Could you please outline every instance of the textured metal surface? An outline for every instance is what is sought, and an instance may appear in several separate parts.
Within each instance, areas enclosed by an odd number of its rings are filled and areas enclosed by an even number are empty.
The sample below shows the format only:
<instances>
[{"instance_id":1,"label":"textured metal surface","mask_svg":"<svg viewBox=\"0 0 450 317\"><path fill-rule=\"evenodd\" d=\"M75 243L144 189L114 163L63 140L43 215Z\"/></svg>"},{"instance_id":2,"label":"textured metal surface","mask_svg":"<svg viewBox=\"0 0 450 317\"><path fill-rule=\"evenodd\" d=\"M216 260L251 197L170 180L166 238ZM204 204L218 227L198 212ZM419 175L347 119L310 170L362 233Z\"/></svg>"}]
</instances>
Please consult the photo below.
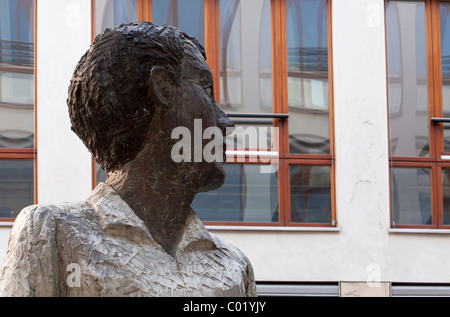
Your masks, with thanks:
<instances>
[{"instance_id":1,"label":"textured metal surface","mask_svg":"<svg viewBox=\"0 0 450 317\"><path fill-rule=\"evenodd\" d=\"M23 210L17 219L12 231L8 250L0 274L0 296L257 296L252 268L246 256L236 248L208 232L193 211L189 216L187 226L174 258L153 240L149 232L142 222L112 188L105 184L100 184L86 202L63 204L56 206L32 206Z\"/></svg>"},{"instance_id":2,"label":"textured metal surface","mask_svg":"<svg viewBox=\"0 0 450 317\"><path fill-rule=\"evenodd\" d=\"M222 165L226 155L222 152L219 159L207 160L196 157L209 142L202 137L202 126L214 128L223 134L234 125L214 100L212 75L205 58L205 51L197 41L173 26L156 26L148 22L139 22L108 29L98 37L79 62L72 77L67 101L73 130L80 138L108 175L106 182L99 185L87 201L49 206L31 206L22 211L13 228L4 265L0 272L0 295L7 296L256 296L256 291L252 267L242 252L208 232L190 207L196 193L217 189L224 183L225 173ZM176 142L172 137L174 130L180 128L200 137L194 145L194 160L175 160L171 151ZM219 151L226 146L221 135L218 146ZM201 122L199 134L195 127L197 120ZM190 141L187 152L191 150Z\"/></svg>"}]
</instances>

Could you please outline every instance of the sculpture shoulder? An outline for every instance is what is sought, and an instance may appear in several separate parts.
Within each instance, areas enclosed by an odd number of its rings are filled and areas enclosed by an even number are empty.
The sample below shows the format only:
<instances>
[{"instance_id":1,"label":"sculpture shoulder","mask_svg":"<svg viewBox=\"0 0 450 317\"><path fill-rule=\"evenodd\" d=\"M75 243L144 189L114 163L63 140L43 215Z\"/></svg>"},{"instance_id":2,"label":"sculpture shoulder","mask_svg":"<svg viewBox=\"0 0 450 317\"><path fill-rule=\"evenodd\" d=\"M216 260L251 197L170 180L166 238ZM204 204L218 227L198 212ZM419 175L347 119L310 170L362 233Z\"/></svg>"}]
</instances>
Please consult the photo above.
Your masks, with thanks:
<instances>
[{"instance_id":1,"label":"sculpture shoulder","mask_svg":"<svg viewBox=\"0 0 450 317\"><path fill-rule=\"evenodd\" d=\"M245 290L246 296L252 297L256 296L256 286L255 282L254 271L251 263L247 256L238 248L232 244L220 238L212 233L210 234L216 245L218 249L225 253L236 261L241 266L242 274L244 278Z\"/></svg>"},{"instance_id":2,"label":"sculpture shoulder","mask_svg":"<svg viewBox=\"0 0 450 317\"><path fill-rule=\"evenodd\" d=\"M229 242L223 239L212 233L210 233L211 236L213 240L217 247L218 248L227 253L228 253L232 254L235 258L243 263L248 264L250 264L250 262L244 253L238 248Z\"/></svg>"},{"instance_id":3,"label":"sculpture shoulder","mask_svg":"<svg viewBox=\"0 0 450 317\"><path fill-rule=\"evenodd\" d=\"M68 215L71 210L81 210L82 204L77 204L43 205L34 205L26 207L20 212L15 221L10 236L7 251L0 269L0 296L52 296L57 293L58 289L54 287L58 277L58 259L57 255L58 251L57 234L59 225L68 223Z\"/></svg>"},{"instance_id":4,"label":"sculpture shoulder","mask_svg":"<svg viewBox=\"0 0 450 317\"><path fill-rule=\"evenodd\" d=\"M85 202L75 202L71 203L66 203L46 205L31 205L21 210L14 223L13 227L13 231L24 230L31 232L40 232L41 234L46 230L53 230L57 224L63 223L69 221L71 217L74 217L78 214L82 213L88 209L88 204Z\"/></svg>"}]
</instances>

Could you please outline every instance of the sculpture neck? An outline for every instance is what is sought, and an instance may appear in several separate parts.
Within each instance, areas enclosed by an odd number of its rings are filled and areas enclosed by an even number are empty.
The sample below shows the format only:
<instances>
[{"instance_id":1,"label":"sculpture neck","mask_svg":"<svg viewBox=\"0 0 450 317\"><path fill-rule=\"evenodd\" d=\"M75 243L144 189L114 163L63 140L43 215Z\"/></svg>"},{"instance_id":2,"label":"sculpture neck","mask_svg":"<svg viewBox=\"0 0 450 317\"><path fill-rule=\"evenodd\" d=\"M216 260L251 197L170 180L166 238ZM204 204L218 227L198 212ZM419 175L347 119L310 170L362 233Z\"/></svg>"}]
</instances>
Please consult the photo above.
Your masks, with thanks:
<instances>
[{"instance_id":1,"label":"sculpture neck","mask_svg":"<svg viewBox=\"0 0 450 317\"><path fill-rule=\"evenodd\" d=\"M149 162L144 165L137 166L133 164L119 171L109 174L106 183L114 188L114 189L144 223L150 232L154 240L163 247L168 254L175 257L177 248L183 236L186 226L186 221L190 211L190 206L196 194L196 189L180 182L172 181L166 177L167 173L162 166L155 166L151 168ZM146 170L149 167L151 171Z\"/></svg>"}]
</instances>

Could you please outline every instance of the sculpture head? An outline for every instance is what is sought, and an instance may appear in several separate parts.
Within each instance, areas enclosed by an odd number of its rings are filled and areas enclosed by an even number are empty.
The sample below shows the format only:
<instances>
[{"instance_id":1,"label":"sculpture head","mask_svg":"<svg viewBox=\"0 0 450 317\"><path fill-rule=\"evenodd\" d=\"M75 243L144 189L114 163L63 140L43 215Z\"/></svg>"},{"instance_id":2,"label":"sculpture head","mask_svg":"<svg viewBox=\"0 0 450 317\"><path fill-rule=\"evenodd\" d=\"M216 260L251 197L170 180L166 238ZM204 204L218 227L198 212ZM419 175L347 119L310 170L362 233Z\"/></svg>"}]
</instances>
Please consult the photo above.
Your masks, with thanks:
<instances>
[{"instance_id":1,"label":"sculpture head","mask_svg":"<svg viewBox=\"0 0 450 317\"><path fill-rule=\"evenodd\" d=\"M119 171L127 164L139 159L143 165L154 157L162 163L165 159L169 167L167 171L180 174L181 169L187 178L195 178L198 182L198 191L210 190L221 186L225 176L221 162L196 162L175 164L170 158L171 148L175 141L171 141L171 133L177 126L184 126L193 132L194 119L202 119L203 127L217 126L225 133L225 129L233 125L214 100L212 75L206 62L205 51L198 41L172 26L156 26L149 22L138 22L109 29L97 36L93 44L79 62L75 70L69 89L68 105L73 130L80 138L104 170L108 173Z\"/></svg>"}]
</instances>

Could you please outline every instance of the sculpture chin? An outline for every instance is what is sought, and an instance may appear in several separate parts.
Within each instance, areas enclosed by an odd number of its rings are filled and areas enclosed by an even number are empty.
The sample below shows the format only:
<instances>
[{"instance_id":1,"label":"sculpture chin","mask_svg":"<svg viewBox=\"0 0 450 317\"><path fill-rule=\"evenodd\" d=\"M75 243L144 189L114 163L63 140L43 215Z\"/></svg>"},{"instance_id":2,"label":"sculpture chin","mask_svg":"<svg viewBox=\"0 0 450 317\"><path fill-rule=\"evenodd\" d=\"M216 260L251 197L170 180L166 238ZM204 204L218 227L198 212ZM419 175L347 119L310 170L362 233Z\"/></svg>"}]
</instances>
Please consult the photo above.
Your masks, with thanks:
<instances>
[{"instance_id":1,"label":"sculpture chin","mask_svg":"<svg viewBox=\"0 0 450 317\"><path fill-rule=\"evenodd\" d=\"M223 167L223 163L216 162L212 162L207 164L207 168L202 173L201 185L198 190L198 192L206 192L211 191L217 189L222 186L225 180L226 173Z\"/></svg>"}]
</instances>

